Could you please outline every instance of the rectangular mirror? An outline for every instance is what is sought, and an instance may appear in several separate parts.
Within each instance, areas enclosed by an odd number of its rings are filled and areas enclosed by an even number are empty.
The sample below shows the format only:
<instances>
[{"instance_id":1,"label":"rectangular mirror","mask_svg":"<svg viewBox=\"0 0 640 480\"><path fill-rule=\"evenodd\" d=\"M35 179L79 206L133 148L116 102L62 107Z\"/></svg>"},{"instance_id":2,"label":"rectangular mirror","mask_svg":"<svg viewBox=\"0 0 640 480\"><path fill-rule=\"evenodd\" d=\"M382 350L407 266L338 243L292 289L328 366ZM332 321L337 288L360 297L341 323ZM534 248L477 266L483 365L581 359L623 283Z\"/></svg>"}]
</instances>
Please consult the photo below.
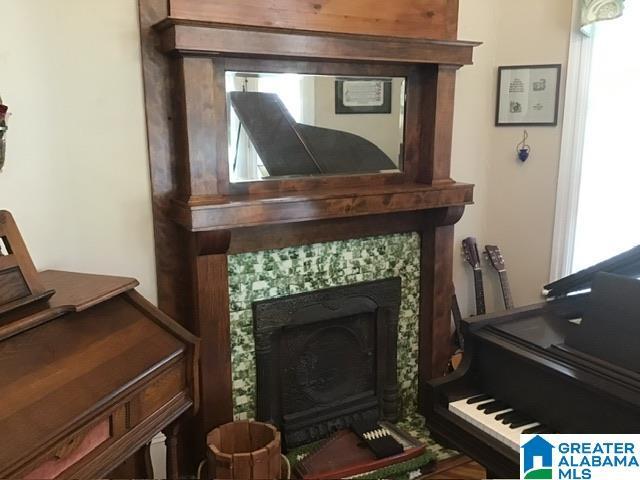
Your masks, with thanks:
<instances>
[{"instance_id":1,"label":"rectangular mirror","mask_svg":"<svg viewBox=\"0 0 640 480\"><path fill-rule=\"evenodd\" d=\"M398 172L402 170L405 108L405 78L357 77L277 73L235 72L229 71L225 73L228 111L228 142L230 178L232 182L254 181L272 178L327 175L343 175Z\"/></svg>"}]
</instances>

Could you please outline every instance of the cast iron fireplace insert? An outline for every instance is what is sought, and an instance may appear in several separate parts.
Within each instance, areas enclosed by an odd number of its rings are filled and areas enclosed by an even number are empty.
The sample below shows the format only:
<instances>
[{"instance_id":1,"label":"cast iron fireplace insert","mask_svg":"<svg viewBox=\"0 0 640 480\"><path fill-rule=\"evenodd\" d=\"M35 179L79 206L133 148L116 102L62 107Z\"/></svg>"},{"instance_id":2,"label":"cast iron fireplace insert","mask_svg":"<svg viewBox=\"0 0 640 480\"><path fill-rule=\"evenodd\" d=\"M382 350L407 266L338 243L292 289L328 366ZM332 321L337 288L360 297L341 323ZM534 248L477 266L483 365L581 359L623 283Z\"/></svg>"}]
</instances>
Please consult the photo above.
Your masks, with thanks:
<instances>
[{"instance_id":1,"label":"cast iron fireplace insert","mask_svg":"<svg viewBox=\"0 0 640 480\"><path fill-rule=\"evenodd\" d=\"M312 442L325 437L336 430L347 427L357 420L397 420L400 410L397 375L397 345L401 284L399 277L319 290L253 303L253 310L257 376L257 420L272 422L283 434L285 449Z\"/></svg>"}]
</instances>

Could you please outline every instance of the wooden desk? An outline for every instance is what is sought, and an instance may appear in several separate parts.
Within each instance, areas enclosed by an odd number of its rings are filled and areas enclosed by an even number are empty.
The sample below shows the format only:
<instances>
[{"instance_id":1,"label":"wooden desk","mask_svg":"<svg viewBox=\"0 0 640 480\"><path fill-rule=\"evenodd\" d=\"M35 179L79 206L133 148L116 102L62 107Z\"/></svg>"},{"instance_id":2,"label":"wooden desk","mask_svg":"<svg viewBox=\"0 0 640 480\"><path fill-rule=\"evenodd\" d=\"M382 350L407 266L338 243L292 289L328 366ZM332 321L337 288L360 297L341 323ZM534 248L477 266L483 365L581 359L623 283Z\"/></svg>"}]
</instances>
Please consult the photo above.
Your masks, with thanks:
<instances>
[{"instance_id":1,"label":"wooden desk","mask_svg":"<svg viewBox=\"0 0 640 480\"><path fill-rule=\"evenodd\" d=\"M57 290L51 299L0 315L0 445L0 478L98 478L110 475L121 476L127 472L138 477L150 475L144 458L150 441L161 430L167 435L168 457L167 476L177 478L179 474L174 426L183 413L197 408L197 381L198 339L154 307L133 289L138 283L132 279L49 271L39 275L46 288ZM128 470L121 467L123 461L133 456Z\"/></svg>"}]
</instances>

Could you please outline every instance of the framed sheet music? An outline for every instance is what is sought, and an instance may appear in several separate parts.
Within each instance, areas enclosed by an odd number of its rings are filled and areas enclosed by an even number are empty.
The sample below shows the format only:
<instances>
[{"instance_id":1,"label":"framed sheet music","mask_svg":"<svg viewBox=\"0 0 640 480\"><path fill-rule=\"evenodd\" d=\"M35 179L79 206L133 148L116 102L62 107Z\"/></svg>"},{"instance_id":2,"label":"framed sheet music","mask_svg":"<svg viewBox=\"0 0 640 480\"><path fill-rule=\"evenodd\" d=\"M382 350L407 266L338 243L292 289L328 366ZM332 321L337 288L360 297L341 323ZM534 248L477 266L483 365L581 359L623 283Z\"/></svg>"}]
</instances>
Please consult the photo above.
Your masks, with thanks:
<instances>
[{"instance_id":1,"label":"framed sheet music","mask_svg":"<svg viewBox=\"0 0 640 480\"><path fill-rule=\"evenodd\" d=\"M335 83L335 114L387 114L391 113L392 79L378 78L345 78L343 79L337 79Z\"/></svg>"},{"instance_id":2,"label":"framed sheet music","mask_svg":"<svg viewBox=\"0 0 640 480\"><path fill-rule=\"evenodd\" d=\"M498 89L495 126L557 126L560 83L561 64L549 65L507 66L499 67L498 76Z\"/></svg>"}]
</instances>

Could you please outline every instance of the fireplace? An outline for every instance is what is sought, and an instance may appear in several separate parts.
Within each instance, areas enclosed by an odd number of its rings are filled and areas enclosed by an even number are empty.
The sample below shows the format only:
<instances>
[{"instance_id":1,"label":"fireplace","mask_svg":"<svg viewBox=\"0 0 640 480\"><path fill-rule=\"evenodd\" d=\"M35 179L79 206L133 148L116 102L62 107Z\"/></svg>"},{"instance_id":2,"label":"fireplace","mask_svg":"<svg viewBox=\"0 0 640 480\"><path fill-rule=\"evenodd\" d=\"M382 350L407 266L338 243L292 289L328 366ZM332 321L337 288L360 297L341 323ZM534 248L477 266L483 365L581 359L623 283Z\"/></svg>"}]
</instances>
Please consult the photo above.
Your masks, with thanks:
<instances>
[{"instance_id":1,"label":"fireplace","mask_svg":"<svg viewBox=\"0 0 640 480\"><path fill-rule=\"evenodd\" d=\"M283 433L285 445L289 448L315 441L338 429L348 427L353 421L361 419L375 420L379 419L398 420L399 402L397 367L397 345L401 282L399 277L320 290L253 303L256 368L257 398L257 419L274 423Z\"/></svg>"}]
</instances>

